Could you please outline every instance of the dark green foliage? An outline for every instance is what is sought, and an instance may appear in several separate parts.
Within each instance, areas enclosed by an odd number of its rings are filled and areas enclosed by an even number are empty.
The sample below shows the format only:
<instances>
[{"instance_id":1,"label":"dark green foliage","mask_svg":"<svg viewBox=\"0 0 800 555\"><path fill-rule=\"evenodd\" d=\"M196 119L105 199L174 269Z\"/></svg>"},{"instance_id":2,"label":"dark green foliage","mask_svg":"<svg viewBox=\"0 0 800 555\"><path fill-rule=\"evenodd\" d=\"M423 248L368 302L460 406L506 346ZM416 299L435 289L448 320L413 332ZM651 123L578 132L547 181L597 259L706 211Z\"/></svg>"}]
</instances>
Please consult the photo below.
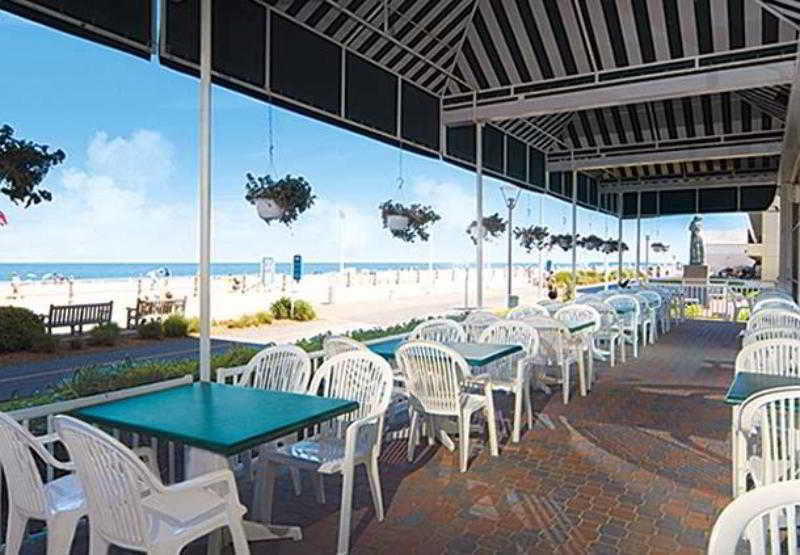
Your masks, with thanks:
<instances>
[{"instance_id":1,"label":"dark green foliage","mask_svg":"<svg viewBox=\"0 0 800 555\"><path fill-rule=\"evenodd\" d=\"M38 187L51 167L63 162L65 158L64 152L60 149L49 153L49 147L13 137L14 130L9 125L3 125L0 129L0 192L10 198L15 204L23 203L25 207L45 201L50 201L53 195L48 191Z\"/></svg>"},{"instance_id":2,"label":"dark green foliage","mask_svg":"<svg viewBox=\"0 0 800 555\"><path fill-rule=\"evenodd\" d=\"M579 247L583 248L590 251L595 251L599 250L604 246L605 242L603 239L593 234L585 236L579 238L577 243Z\"/></svg>"},{"instance_id":3,"label":"dark green foliage","mask_svg":"<svg viewBox=\"0 0 800 555\"><path fill-rule=\"evenodd\" d=\"M514 236L519 242L522 247L529 253L533 250L541 251L549 246L547 240L549 232L547 227L539 226L531 226L527 227L518 227L514 229Z\"/></svg>"},{"instance_id":4,"label":"dark green foliage","mask_svg":"<svg viewBox=\"0 0 800 555\"><path fill-rule=\"evenodd\" d=\"M177 314L173 314L164 320L163 325L163 332L165 337L185 337L188 333L189 323L183 315Z\"/></svg>"},{"instance_id":5,"label":"dark green foliage","mask_svg":"<svg viewBox=\"0 0 800 555\"><path fill-rule=\"evenodd\" d=\"M499 212L483 218L482 222L485 235L495 238L501 234L506 230L506 222L499 216ZM477 226L477 222L475 219L468 227L466 231L473 243L477 244L476 236L478 231L473 231Z\"/></svg>"},{"instance_id":6,"label":"dark green foliage","mask_svg":"<svg viewBox=\"0 0 800 555\"><path fill-rule=\"evenodd\" d=\"M620 245L623 252L629 250L628 246L624 242L620 243L619 241L611 239L607 239L604 243L600 250L605 253L609 254L617 252L620 250Z\"/></svg>"},{"instance_id":7,"label":"dark green foliage","mask_svg":"<svg viewBox=\"0 0 800 555\"><path fill-rule=\"evenodd\" d=\"M299 321L307 321L315 319L316 315L314 310L310 303L304 300L297 300L294 302L293 319Z\"/></svg>"},{"instance_id":8,"label":"dark green foliage","mask_svg":"<svg viewBox=\"0 0 800 555\"><path fill-rule=\"evenodd\" d=\"M46 334L43 323L37 315L28 309L17 307L5 306L0 308L0 353L20 351L31 349L37 339Z\"/></svg>"},{"instance_id":9,"label":"dark green foliage","mask_svg":"<svg viewBox=\"0 0 800 555\"><path fill-rule=\"evenodd\" d=\"M291 318L292 300L288 297L281 297L274 302L271 306L271 311L275 319L287 319Z\"/></svg>"},{"instance_id":10,"label":"dark green foliage","mask_svg":"<svg viewBox=\"0 0 800 555\"><path fill-rule=\"evenodd\" d=\"M440 220L441 216L434 211L431 206L426 206L416 203L407 207L400 203L394 203L391 199L379 205L384 229L387 228L387 217L391 215L400 215L408 217L409 221L409 225L407 229L403 230L390 230L393 236L407 242L414 242L418 238L422 241L428 241L430 235L427 229L428 225Z\"/></svg>"},{"instance_id":11,"label":"dark green foliage","mask_svg":"<svg viewBox=\"0 0 800 555\"><path fill-rule=\"evenodd\" d=\"M51 354L56 352L60 345L59 340L48 334L44 333L36 337L34 340L30 350L37 353L47 353Z\"/></svg>"},{"instance_id":12,"label":"dark green foliage","mask_svg":"<svg viewBox=\"0 0 800 555\"><path fill-rule=\"evenodd\" d=\"M163 338L163 330L162 323L157 320L150 320L152 321L142 323L138 325L137 330L138 337L141 339L154 339L159 340Z\"/></svg>"},{"instance_id":13,"label":"dark green foliage","mask_svg":"<svg viewBox=\"0 0 800 555\"><path fill-rule=\"evenodd\" d=\"M88 335L87 344L94 346L115 346L120 337L121 331L119 327L116 323L111 322L109 323L101 324L91 329Z\"/></svg>"},{"instance_id":14,"label":"dark green foliage","mask_svg":"<svg viewBox=\"0 0 800 555\"><path fill-rule=\"evenodd\" d=\"M84 342L81 338L73 337L68 340L68 345L71 350L82 350L84 346Z\"/></svg>"},{"instance_id":15,"label":"dark green foliage","mask_svg":"<svg viewBox=\"0 0 800 555\"><path fill-rule=\"evenodd\" d=\"M571 250L573 246L573 238L572 234L559 234L555 235L550 235L550 247L551 249L556 246L560 247L562 250L567 251Z\"/></svg>"},{"instance_id":16,"label":"dark green foliage","mask_svg":"<svg viewBox=\"0 0 800 555\"><path fill-rule=\"evenodd\" d=\"M262 198L270 199L285 211L278 221L288 226L297 219L299 215L311 207L314 203L316 196L312 194L311 187L302 176L294 177L288 175L274 182L270 175L256 177L248 172L247 177L245 200L255 205L256 199Z\"/></svg>"},{"instance_id":17,"label":"dark green foliage","mask_svg":"<svg viewBox=\"0 0 800 555\"><path fill-rule=\"evenodd\" d=\"M668 251L669 250L669 246L660 242L655 242L651 244L651 247L655 253L663 253Z\"/></svg>"}]
</instances>

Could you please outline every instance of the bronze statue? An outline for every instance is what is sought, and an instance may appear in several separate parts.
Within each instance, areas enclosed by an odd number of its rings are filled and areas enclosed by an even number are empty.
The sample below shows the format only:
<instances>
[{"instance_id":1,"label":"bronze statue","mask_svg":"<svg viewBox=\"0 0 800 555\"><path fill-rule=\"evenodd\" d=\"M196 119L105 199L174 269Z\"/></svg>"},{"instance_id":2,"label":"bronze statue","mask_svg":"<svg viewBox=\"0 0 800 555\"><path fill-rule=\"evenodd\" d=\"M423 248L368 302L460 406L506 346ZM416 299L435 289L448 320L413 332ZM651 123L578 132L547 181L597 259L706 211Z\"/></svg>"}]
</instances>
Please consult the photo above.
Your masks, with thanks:
<instances>
[{"instance_id":1,"label":"bronze statue","mask_svg":"<svg viewBox=\"0 0 800 555\"><path fill-rule=\"evenodd\" d=\"M705 250L704 241L702 233L702 217L695 216L688 227L691 233L690 246L690 265L703 265L705 262Z\"/></svg>"}]
</instances>

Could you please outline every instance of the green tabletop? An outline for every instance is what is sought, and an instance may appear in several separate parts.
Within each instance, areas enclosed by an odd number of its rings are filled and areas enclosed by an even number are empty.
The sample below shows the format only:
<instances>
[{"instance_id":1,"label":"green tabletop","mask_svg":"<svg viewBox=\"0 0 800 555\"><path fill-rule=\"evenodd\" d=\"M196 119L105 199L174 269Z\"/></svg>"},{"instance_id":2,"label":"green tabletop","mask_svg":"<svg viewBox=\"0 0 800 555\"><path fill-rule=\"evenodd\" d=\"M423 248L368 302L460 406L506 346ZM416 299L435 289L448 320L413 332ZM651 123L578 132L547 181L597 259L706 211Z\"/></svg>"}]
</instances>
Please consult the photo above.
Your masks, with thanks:
<instances>
[{"instance_id":1,"label":"green tabletop","mask_svg":"<svg viewBox=\"0 0 800 555\"><path fill-rule=\"evenodd\" d=\"M227 456L352 411L358 408L358 403L351 401L202 382L198 382L165 390L79 409L71 413L77 418L103 425L163 437Z\"/></svg>"},{"instance_id":2,"label":"green tabletop","mask_svg":"<svg viewBox=\"0 0 800 555\"><path fill-rule=\"evenodd\" d=\"M499 359L522 350L522 347L518 345L506 345L482 343L450 343L446 345L462 355L470 366L477 367L484 366ZM369 344L369 349L388 360L394 359L395 351L408 340L404 338L395 338L390 340Z\"/></svg>"},{"instance_id":3,"label":"green tabletop","mask_svg":"<svg viewBox=\"0 0 800 555\"><path fill-rule=\"evenodd\" d=\"M573 333L586 329L594 325L594 322L590 321L582 323L567 323L566 325L569 331Z\"/></svg>"},{"instance_id":4,"label":"green tabletop","mask_svg":"<svg viewBox=\"0 0 800 555\"><path fill-rule=\"evenodd\" d=\"M733 405L738 405L742 403L750 396L759 392L774 388L788 386L800 386L800 378L789 376L771 375L746 372L738 372L735 377L729 388L724 400L726 404Z\"/></svg>"},{"instance_id":5,"label":"green tabletop","mask_svg":"<svg viewBox=\"0 0 800 555\"><path fill-rule=\"evenodd\" d=\"M628 314L634 311L634 307L633 307L627 306L629 307L623 307L615 308L616 311L618 315L623 315Z\"/></svg>"}]
</instances>

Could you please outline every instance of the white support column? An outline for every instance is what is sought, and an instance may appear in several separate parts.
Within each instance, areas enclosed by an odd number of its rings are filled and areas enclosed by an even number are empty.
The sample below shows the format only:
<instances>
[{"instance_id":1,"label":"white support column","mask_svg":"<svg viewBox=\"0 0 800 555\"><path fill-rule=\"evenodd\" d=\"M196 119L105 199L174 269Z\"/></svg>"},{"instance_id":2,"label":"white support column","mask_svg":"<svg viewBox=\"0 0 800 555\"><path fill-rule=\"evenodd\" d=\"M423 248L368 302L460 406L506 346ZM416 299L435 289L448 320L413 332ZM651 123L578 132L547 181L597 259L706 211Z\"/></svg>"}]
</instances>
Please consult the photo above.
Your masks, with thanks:
<instances>
[{"instance_id":1,"label":"white support column","mask_svg":"<svg viewBox=\"0 0 800 555\"><path fill-rule=\"evenodd\" d=\"M210 255L211 233L211 197L210 193L211 153L211 54L212 50L211 15L211 0L201 0L200 68L201 72L199 95L198 145L199 169L199 182L198 186L199 206L199 321L200 347L199 351L200 377L201 381L209 381L211 377L210 360Z\"/></svg>"},{"instance_id":2,"label":"white support column","mask_svg":"<svg viewBox=\"0 0 800 555\"><path fill-rule=\"evenodd\" d=\"M622 206L623 197L622 193L618 193L618 281L622 279L623 261L623 250L622 246L623 242L623 204Z\"/></svg>"},{"instance_id":3,"label":"white support column","mask_svg":"<svg viewBox=\"0 0 800 555\"><path fill-rule=\"evenodd\" d=\"M644 272L646 277L646 281L649 281L649 264L650 242L650 235L646 233L645 238L645 267Z\"/></svg>"},{"instance_id":4,"label":"white support column","mask_svg":"<svg viewBox=\"0 0 800 555\"><path fill-rule=\"evenodd\" d=\"M794 186L790 183L781 183L779 187L779 193L780 197L779 204L780 215L779 226L779 247L778 252L779 262L778 266L779 270L778 283L789 293L792 289L792 216L793 194Z\"/></svg>"},{"instance_id":5,"label":"white support column","mask_svg":"<svg viewBox=\"0 0 800 555\"><path fill-rule=\"evenodd\" d=\"M483 171L482 150L483 122L476 122L476 220L477 224L476 269L476 290L476 304L478 308L483 308L483 244L484 240L483 215Z\"/></svg>"},{"instance_id":6,"label":"white support column","mask_svg":"<svg viewBox=\"0 0 800 555\"><path fill-rule=\"evenodd\" d=\"M641 255L641 195L637 192L637 229L636 252L636 267L635 280L639 280L640 271Z\"/></svg>"},{"instance_id":7,"label":"white support column","mask_svg":"<svg viewBox=\"0 0 800 555\"><path fill-rule=\"evenodd\" d=\"M575 170L572 171L572 282L573 292L576 293L577 281L577 247L576 243L577 239L577 198L578 184L577 180L578 172Z\"/></svg>"},{"instance_id":8,"label":"white support column","mask_svg":"<svg viewBox=\"0 0 800 555\"><path fill-rule=\"evenodd\" d=\"M544 284L544 278L543 253L541 248L538 251L539 279L539 294L543 294ZM539 220L539 226L543 226L543 201L546 193L540 193ZM545 191L549 190L549 171L545 171Z\"/></svg>"}]
</instances>

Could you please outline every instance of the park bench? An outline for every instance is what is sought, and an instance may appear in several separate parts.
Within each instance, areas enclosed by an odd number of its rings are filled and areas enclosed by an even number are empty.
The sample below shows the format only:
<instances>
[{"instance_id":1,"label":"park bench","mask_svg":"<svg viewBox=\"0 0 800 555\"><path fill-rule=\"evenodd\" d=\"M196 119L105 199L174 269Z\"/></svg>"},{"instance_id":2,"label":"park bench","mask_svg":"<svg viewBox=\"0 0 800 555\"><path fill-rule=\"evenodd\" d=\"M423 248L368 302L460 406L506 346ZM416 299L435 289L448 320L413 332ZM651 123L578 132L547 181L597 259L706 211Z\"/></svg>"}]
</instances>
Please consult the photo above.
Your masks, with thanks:
<instances>
[{"instance_id":1,"label":"park bench","mask_svg":"<svg viewBox=\"0 0 800 555\"><path fill-rule=\"evenodd\" d=\"M127 308L127 328L130 329L135 327L142 321L148 317L154 316L156 317L167 316L174 313L184 313L186 305L186 296L181 299L167 299L159 300L137 299L136 306Z\"/></svg>"},{"instance_id":2,"label":"park bench","mask_svg":"<svg viewBox=\"0 0 800 555\"><path fill-rule=\"evenodd\" d=\"M70 327L70 332L73 336L77 327L78 333L83 333L83 326L89 324L100 324L111 323L112 315L113 300L106 303L60 305L50 305L48 314L42 316L43 323L47 329L49 334L52 334L53 328L66 327Z\"/></svg>"}]
</instances>

